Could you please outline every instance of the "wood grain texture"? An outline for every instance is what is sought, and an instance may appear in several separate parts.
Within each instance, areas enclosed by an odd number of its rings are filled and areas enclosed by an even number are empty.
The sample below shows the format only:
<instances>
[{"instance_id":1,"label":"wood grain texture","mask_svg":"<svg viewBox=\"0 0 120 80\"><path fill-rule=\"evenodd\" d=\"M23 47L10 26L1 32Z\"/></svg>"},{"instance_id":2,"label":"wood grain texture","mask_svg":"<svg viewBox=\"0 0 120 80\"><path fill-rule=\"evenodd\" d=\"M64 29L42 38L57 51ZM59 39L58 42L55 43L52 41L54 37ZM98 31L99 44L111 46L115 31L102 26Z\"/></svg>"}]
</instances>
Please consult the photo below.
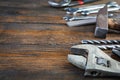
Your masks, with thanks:
<instances>
[{"instance_id":1,"label":"wood grain texture","mask_svg":"<svg viewBox=\"0 0 120 80\"><path fill-rule=\"evenodd\" d=\"M0 80L119 80L119 78L103 77L105 78L94 78L84 77L84 70L79 69L76 67L70 64L67 60L67 56L70 52L70 48L71 46L76 44L80 44L80 40L87 39L99 39L94 37L94 33L95 25L91 25L76 27L69 28L65 23L65 21L61 18L65 15L65 11L62 10L64 9L59 9L50 7L47 3L48 0L0 0ZM120 35L110 33L106 35L108 40L113 39L120 39ZM107 0L102 0L97 2L84 5L81 6L84 6L94 4L105 3L109 1ZM111 54L111 51L107 51L107 53L114 58L120 60L120 59L116 57L117 56ZM120 3L120 0L115 0L119 3Z\"/></svg>"}]
</instances>

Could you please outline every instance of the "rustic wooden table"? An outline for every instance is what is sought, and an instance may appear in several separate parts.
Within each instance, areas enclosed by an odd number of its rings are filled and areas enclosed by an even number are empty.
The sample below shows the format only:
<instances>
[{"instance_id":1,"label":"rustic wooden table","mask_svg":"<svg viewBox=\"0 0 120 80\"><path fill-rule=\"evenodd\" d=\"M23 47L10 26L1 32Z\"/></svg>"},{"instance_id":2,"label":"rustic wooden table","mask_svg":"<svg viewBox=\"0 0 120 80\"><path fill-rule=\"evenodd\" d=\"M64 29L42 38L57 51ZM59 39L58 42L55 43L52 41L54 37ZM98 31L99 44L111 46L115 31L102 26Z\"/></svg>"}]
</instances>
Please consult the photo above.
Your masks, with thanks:
<instances>
[{"instance_id":1,"label":"rustic wooden table","mask_svg":"<svg viewBox=\"0 0 120 80\"><path fill-rule=\"evenodd\" d=\"M65 15L65 12L61 9L53 8L49 6L47 2L49 0L0 0L0 80L113 80L117 79L119 80L119 78L111 78L107 77L101 78L94 78L84 77L84 70L79 69L76 67L70 64L67 60L67 55L69 54L70 48L72 45L80 43L80 40L85 39L99 39L94 37L94 31L95 25L91 25L78 27L74 27L70 28L65 25L65 21L61 18ZM120 39L120 35L112 34L108 34L106 39ZM94 4L106 3L110 0L100 0L100 1L84 5L83 6ZM119 3L120 3L120 0L114 0ZM111 57L111 54L109 50L110 55Z\"/></svg>"}]
</instances>

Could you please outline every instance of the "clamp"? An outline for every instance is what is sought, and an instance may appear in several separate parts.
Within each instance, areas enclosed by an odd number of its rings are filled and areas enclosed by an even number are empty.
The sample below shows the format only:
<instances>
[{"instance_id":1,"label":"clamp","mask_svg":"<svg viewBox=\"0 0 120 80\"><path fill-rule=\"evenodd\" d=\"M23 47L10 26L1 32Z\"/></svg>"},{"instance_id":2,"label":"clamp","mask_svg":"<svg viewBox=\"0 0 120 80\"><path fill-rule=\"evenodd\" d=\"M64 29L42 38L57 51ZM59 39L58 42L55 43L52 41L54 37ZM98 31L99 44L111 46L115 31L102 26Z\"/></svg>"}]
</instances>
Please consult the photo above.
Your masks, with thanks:
<instances>
[{"instance_id":1,"label":"clamp","mask_svg":"<svg viewBox=\"0 0 120 80\"><path fill-rule=\"evenodd\" d=\"M97 47L93 45L88 44L85 44L81 45L76 45L71 47L71 53L75 53L73 54L68 54L68 61L77 67L85 70L84 76L94 76L92 77L101 76L120 76L120 62L117 61L113 59L104 52Z\"/></svg>"}]
</instances>

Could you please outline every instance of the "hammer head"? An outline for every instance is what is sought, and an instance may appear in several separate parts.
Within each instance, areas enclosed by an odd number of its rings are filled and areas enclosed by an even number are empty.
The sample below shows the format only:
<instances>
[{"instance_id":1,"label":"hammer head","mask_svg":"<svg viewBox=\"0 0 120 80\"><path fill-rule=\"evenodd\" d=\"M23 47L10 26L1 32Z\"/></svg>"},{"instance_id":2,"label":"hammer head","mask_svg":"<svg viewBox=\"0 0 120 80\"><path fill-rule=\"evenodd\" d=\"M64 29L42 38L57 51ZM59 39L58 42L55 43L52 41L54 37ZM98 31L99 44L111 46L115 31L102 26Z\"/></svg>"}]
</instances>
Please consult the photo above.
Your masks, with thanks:
<instances>
[{"instance_id":1,"label":"hammer head","mask_svg":"<svg viewBox=\"0 0 120 80\"><path fill-rule=\"evenodd\" d=\"M103 29L99 27L96 27L95 32L95 37L102 38L106 38L106 34L108 33L108 29Z\"/></svg>"},{"instance_id":2,"label":"hammer head","mask_svg":"<svg viewBox=\"0 0 120 80\"><path fill-rule=\"evenodd\" d=\"M107 4L105 7L99 10L97 17L96 27L95 32L95 37L102 38L106 38L106 35L108 31L108 15Z\"/></svg>"}]
</instances>

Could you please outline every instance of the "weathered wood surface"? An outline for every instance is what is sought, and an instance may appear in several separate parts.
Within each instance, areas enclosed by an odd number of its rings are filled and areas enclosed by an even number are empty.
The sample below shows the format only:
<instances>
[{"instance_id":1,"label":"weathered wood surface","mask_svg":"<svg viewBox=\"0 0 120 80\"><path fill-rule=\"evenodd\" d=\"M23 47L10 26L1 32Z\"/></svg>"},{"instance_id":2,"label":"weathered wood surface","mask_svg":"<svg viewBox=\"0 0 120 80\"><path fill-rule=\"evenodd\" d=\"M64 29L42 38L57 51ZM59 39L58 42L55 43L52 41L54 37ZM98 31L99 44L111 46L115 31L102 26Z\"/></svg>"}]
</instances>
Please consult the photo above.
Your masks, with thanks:
<instances>
[{"instance_id":1,"label":"weathered wood surface","mask_svg":"<svg viewBox=\"0 0 120 80\"><path fill-rule=\"evenodd\" d=\"M0 80L95 80L119 80L119 78L108 78L110 77L102 78L89 78L83 77L84 71L75 67L68 62L67 59L67 55L69 52L70 47L75 44L79 44L81 39L97 39L99 38L94 38L94 34L93 34L95 26L96 25L92 25L77 27L70 28L65 25L65 21L61 19L63 18L61 17L65 15L65 13L62 9L58 9L50 7L47 3L48 0L0 0ZM108 34L106 39L120 39L120 35L112 34ZM109 0L102 0L97 2L89 4L85 4L88 5L101 3L105 3ZM120 0L115 0L119 3L120 3ZM111 55L111 51L108 51L110 54Z\"/></svg>"}]
</instances>

